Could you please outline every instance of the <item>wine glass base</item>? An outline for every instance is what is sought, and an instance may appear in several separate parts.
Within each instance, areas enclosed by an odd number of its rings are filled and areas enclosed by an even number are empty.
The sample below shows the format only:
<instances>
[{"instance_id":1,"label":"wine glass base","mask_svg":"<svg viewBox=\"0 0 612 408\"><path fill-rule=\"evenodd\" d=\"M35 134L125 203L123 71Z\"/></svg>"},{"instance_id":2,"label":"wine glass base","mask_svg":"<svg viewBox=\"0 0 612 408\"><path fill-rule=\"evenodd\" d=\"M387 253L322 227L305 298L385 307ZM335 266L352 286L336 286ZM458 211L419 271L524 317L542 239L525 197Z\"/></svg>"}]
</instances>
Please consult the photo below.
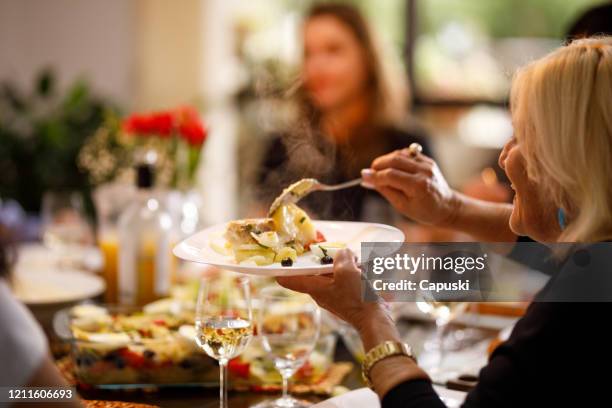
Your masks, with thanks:
<instances>
[{"instance_id":1,"label":"wine glass base","mask_svg":"<svg viewBox=\"0 0 612 408\"><path fill-rule=\"evenodd\" d=\"M266 400L259 403L255 405L249 408L306 408L313 405L310 401L296 399L292 397L282 398L283 397L273 400Z\"/></svg>"}]
</instances>

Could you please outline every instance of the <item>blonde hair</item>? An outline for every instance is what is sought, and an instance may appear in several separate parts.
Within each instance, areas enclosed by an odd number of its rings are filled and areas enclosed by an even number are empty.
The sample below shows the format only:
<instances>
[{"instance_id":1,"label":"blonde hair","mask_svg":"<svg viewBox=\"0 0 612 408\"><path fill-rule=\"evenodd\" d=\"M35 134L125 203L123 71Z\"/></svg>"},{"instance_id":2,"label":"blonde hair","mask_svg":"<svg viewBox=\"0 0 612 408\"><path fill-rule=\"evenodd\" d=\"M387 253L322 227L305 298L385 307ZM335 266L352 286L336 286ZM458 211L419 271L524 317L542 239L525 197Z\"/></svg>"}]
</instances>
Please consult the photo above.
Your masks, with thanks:
<instances>
[{"instance_id":1,"label":"blonde hair","mask_svg":"<svg viewBox=\"0 0 612 408\"><path fill-rule=\"evenodd\" d=\"M612 238L612 36L577 40L526 66L516 74L511 91L511 105L516 137L520 141L525 158L528 177L542 186L544 193L551 197L554 203L568 214L568 222L558 241L563 242L593 242Z\"/></svg>"}]
</instances>

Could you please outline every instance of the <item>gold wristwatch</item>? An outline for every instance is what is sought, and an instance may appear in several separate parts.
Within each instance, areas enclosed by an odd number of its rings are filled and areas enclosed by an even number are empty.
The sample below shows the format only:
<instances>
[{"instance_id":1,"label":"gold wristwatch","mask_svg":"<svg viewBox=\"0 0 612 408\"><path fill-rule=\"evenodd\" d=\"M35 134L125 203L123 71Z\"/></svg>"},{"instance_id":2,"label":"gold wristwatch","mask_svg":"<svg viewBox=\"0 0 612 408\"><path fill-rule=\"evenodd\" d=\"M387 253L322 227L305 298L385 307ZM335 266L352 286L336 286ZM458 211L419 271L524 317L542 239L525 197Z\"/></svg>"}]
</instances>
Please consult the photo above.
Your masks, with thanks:
<instances>
[{"instance_id":1,"label":"gold wristwatch","mask_svg":"<svg viewBox=\"0 0 612 408\"><path fill-rule=\"evenodd\" d=\"M372 367L378 362L391 356L404 355L412 359L416 364L416 359L413 354L410 346L404 343L392 341L386 341L379 344L367 352L362 363L362 375L364 380L369 388L373 388L369 374Z\"/></svg>"}]
</instances>

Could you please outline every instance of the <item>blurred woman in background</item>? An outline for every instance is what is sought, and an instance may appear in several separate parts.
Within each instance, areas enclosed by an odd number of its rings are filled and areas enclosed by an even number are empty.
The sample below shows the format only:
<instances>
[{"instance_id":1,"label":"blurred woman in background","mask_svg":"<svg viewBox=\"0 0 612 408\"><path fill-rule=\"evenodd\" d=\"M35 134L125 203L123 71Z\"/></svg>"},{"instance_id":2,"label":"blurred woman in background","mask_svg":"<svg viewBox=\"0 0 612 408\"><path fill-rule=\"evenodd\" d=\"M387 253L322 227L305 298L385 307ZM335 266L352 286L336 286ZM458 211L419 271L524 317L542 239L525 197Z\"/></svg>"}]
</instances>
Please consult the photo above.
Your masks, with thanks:
<instances>
[{"instance_id":1,"label":"blurred woman in background","mask_svg":"<svg viewBox=\"0 0 612 408\"><path fill-rule=\"evenodd\" d=\"M365 19L355 7L344 4L325 3L313 7L307 15L303 27L304 46L301 79L295 93L299 117L296 125L281 136L274 138L265 155L260 177L260 190L271 195L265 197L266 203L279 193L287 184L305 177L313 177L327 183L338 183L359 177L361 169L367 167L375 157L408 146L413 142L421 143L426 154L432 155L422 131L416 128L409 118L409 95L404 72L396 66L389 66L389 56L384 57ZM393 213L388 205L378 196L359 187L354 187L311 200L307 199L302 203L317 217L350 220L373 220L381 222L393 222Z\"/></svg>"}]
</instances>

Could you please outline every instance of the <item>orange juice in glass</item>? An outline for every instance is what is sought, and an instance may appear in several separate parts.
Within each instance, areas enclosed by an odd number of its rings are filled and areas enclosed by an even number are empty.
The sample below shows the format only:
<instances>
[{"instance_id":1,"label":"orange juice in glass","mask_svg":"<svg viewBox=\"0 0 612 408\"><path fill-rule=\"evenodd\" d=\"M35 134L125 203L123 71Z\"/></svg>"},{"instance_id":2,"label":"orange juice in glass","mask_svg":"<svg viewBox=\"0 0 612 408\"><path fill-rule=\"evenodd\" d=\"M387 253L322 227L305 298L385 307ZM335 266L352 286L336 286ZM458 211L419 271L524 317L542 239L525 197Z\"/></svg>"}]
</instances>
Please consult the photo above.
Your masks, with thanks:
<instances>
[{"instance_id":1,"label":"orange juice in glass","mask_svg":"<svg viewBox=\"0 0 612 408\"><path fill-rule=\"evenodd\" d=\"M118 237L116 232L106 231L99 236L99 246L104 258L103 277L106 283L106 290L104 298L106 303L118 303Z\"/></svg>"}]
</instances>

